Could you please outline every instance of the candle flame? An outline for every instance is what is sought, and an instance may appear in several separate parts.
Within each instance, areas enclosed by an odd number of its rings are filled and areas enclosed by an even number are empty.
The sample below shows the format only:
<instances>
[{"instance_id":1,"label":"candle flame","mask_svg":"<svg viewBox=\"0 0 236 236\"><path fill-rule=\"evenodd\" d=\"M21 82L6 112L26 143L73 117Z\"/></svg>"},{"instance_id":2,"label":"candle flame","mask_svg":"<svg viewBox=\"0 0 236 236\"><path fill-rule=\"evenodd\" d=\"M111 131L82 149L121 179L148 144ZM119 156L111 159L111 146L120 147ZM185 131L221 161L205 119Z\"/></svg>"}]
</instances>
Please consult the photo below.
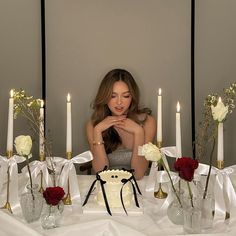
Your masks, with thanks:
<instances>
[{"instance_id":1,"label":"candle flame","mask_svg":"<svg viewBox=\"0 0 236 236\"><path fill-rule=\"evenodd\" d=\"M70 102L71 98L70 94L68 92L67 98L67 102Z\"/></svg>"},{"instance_id":2,"label":"candle flame","mask_svg":"<svg viewBox=\"0 0 236 236\"><path fill-rule=\"evenodd\" d=\"M222 100L220 96L218 101L221 102L222 102Z\"/></svg>"},{"instance_id":3,"label":"candle flame","mask_svg":"<svg viewBox=\"0 0 236 236\"><path fill-rule=\"evenodd\" d=\"M13 98L14 94L14 90L12 88L10 91L10 97Z\"/></svg>"},{"instance_id":4,"label":"candle flame","mask_svg":"<svg viewBox=\"0 0 236 236\"><path fill-rule=\"evenodd\" d=\"M161 95L162 91L160 87L159 90L159 95Z\"/></svg>"},{"instance_id":5,"label":"candle flame","mask_svg":"<svg viewBox=\"0 0 236 236\"><path fill-rule=\"evenodd\" d=\"M41 100L41 107L42 109L44 105L44 101L42 100Z\"/></svg>"},{"instance_id":6,"label":"candle flame","mask_svg":"<svg viewBox=\"0 0 236 236\"><path fill-rule=\"evenodd\" d=\"M180 104L178 100L177 105L177 112L180 112Z\"/></svg>"}]
</instances>

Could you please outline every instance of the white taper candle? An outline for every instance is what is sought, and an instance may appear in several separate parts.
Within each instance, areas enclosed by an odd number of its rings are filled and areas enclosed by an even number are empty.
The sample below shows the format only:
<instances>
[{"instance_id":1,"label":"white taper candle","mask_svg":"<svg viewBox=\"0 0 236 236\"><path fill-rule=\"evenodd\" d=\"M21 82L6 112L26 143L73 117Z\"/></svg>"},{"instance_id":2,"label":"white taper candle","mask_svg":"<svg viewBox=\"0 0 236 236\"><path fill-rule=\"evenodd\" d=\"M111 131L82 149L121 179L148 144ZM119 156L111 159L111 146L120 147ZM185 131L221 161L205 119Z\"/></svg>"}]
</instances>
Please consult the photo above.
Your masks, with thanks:
<instances>
[{"instance_id":1,"label":"white taper candle","mask_svg":"<svg viewBox=\"0 0 236 236\"><path fill-rule=\"evenodd\" d=\"M176 120L176 157L178 158L182 157L182 153L181 140L181 125L180 110L180 105L178 101L177 105Z\"/></svg>"},{"instance_id":2,"label":"white taper candle","mask_svg":"<svg viewBox=\"0 0 236 236\"><path fill-rule=\"evenodd\" d=\"M14 110L14 97L13 99L14 92L12 89L10 92L9 104L8 117L8 123L7 140L7 152L12 153L13 149L13 126Z\"/></svg>"},{"instance_id":3,"label":"white taper candle","mask_svg":"<svg viewBox=\"0 0 236 236\"><path fill-rule=\"evenodd\" d=\"M40 156L44 156L45 149L44 136L44 102L42 99L41 101L40 113L39 122L39 152Z\"/></svg>"},{"instance_id":4,"label":"white taper candle","mask_svg":"<svg viewBox=\"0 0 236 236\"><path fill-rule=\"evenodd\" d=\"M159 90L158 95L157 110L157 142L160 142L161 144L162 140L162 97L161 93L162 91L160 87Z\"/></svg>"},{"instance_id":5,"label":"white taper candle","mask_svg":"<svg viewBox=\"0 0 236 236\"><path fill-rule=\"evenodd\" d=\"M67 96L67 125L66 142L66 151L67 153L71 153L72 151L72 130L71 113L71 98L69 93Z\"/></svg>"}]
</instances>

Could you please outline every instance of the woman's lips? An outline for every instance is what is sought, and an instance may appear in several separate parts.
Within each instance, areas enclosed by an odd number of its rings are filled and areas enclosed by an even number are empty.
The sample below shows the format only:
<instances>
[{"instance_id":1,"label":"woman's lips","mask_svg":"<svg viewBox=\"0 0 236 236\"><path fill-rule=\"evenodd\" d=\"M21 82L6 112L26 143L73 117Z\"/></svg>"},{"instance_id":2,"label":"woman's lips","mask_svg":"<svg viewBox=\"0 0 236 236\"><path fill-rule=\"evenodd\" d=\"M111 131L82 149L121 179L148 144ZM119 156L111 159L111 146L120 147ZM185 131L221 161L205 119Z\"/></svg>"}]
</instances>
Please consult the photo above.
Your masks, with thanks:
<instances>
[{"instance_id":1,"label":"woman's lips","mask_svg":"<svg viewBox=\"0 0 236 236\"><path fill-rule=\"evenodd\" d=\"M122 107L115 107L115 109L117 112L121 112L125 109Z\"/></svg>"}]
</instances>

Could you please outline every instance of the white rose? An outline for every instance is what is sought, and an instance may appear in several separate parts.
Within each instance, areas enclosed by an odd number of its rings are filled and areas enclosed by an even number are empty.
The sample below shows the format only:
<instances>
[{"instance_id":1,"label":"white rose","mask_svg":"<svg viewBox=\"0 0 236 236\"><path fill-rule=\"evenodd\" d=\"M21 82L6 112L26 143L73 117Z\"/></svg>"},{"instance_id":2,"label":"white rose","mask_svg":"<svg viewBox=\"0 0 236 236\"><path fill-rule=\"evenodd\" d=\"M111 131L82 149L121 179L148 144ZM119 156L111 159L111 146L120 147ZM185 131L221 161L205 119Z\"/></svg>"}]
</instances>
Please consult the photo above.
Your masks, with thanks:
<instances>
[{"instance_id":1,"label":"white rose","mask_svg":"<svg viewBox=\"0 0 236 236\"><path fill-rule=\"evenodd\" d=\"M141 155L145 156L145 158L149 161L154 161L156 162L160 160L161 158L161 153L158 147L150 142L140 147L139 151L139 155Z\"/></svg>"},{"instance_id":2,"label":"white rose","mask_svg":"<svg viewBox=\"0 0 236 236\"><path fill-rule=\"evenodd\" d=\"M222 101L218 101L217 105L215 106L212 105L211 107L213 119L219 121L217 122L222 122L225 118L228 112L228 106L225 106Z\"/></svg>"},{"instance_id":3,"label":"white rose","mask_svg":"<svg viewBox=\"0 0 236 236\"><path fill-rule=\"evenodd\" d=\"M18 155L25 156L29 156L29 155L31 152L32 144L32 140L30 136L27 136L21 135L16 137L14 143L15 141L15 147L18 154Z\"/></svg>"}]
</instances>

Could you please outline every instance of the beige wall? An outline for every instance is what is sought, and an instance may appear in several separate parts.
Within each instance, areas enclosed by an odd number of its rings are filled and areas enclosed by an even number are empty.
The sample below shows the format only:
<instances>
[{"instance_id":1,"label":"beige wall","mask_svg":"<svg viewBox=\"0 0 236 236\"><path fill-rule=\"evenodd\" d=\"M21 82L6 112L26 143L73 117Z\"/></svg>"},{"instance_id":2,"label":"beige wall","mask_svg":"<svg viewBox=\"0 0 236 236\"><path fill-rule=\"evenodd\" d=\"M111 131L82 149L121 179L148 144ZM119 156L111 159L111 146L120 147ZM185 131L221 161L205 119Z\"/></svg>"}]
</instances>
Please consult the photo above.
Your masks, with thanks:
<instances>
[{"instance_id":1,"label":"beige wall","mask_svg":"<svg viewBox=\"0 0 236 236\"><path fill-rule=\"evenodd\" d=\"M236 0L198 0L196 3L196 112L198 120L200 119L203 105L203 99L209 94L215 93L222 94L223 92L223 88L228 88L231 82L236 82L236 29L235 25L236 15ZM225 164L228 165L236 164L236 110L234 110L232 114L228 116L228 118L224 124L224 134L225 156Z\"/></svg>"},{"instance_id":2,"label":"beige wall","mask_svg":"<svg viewBox=\"0 0 236 236\"><path fill-rule=\"evenodd\" d=\"M160 86L163 91L163 133L165 146L175 145L175 119L176 103L179 99L181 106L183 155L191 155L190 62L190 0L118 0L51 0L46 2L47 80L47 128L52 136L54 154L58 156L65 156L66 99L66 95L69 91L72 95L73 123L73 148L74 154L80 153L88 148L85 136L84 126L91 113L89 105L93 98L102 78L108 70L117 67L122 67L130 71L135 77L141 89L142 95L142 103L153 110L153 115L156 116L156 103L157 91ZM0 53L0 76L1 80L0 95L0 153L4 153L6 144L7 108L8 91L12 88L24 88L31 94L40 97L41 87L40 1L24 0L0 0L0 30L1 34ZM223 87L227 87L230 81L235 81L235 37L236 31L234 26L236 9L236 4L234 0L197 0L196 5L196 112L198 121L200 116L204 97L209 93L221 91ZM234 121L236 110L225 124L226 165L234 163L236 126ZM28 132L27 126L17 121L15 128L15 134Z\"/></svg>"},{"instance_id":3,"label":"beige wall","mask_svg":"<svg viewBox=\"0 0 236 236\"><path fill-rule=\"evenodd\" d=\"M65 155L65 136L66 110L65 101L67 92L71 93L72 97L73 117L73 141L74 155L87 149L87 143L84 130L85 122L89 119L91 111L89 106L95 94L102 77L112 68L121 67L130 71L135 77L141 89L143 104L152 108L154 116L156 115L157 92L159 87L163 89L164 112L163 125L164 145L175 145L175 115L177 99L181 101L182 109L183 134L184 150L187 156L191 154L190 101L190 5L188 0L173 1L169 0L151 0L147 1L139 0L122 0L118 1L104 0L98 2L93 0L72 0L68 1L62 0L52 0L47 2L47 38L48 58L47 71L48 123L54 142L55 149L59 155Z\"/></svg>"},{"instance_id":4,"label":"beige wall","mask_svg":"<svg viewBox=\"0 0 236 236\"><path fill-rule=\"evenodd\" d=\"M5 155L6 146L7 132L8 101L10 89L14 88L18 89L23 88L30 94L40 98L41 94L41 57L40 14L40 1L26 0L1 0L0 3L0 80L1 83L0 88L0 153ZM16 136L20 134L30 134L31 132L28 127L28 126L24 120L16 120L14 123L14 135ZM34 144L35 152L39 149Z\"/></svg>"}]
</instances>

